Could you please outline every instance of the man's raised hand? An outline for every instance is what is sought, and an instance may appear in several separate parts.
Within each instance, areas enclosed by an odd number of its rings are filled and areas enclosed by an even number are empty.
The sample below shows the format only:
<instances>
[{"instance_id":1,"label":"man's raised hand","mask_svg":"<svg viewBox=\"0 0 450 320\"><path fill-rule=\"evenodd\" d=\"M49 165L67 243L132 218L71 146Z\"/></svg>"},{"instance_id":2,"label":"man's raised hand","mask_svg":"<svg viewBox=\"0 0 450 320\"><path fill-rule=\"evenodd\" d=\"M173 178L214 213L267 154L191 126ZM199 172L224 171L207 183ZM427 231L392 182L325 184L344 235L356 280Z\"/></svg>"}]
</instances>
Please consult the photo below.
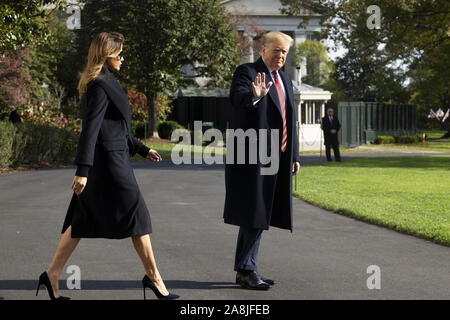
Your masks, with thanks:
<instances>
[{"instance_id":1,"label":"man's raised hand","mask_svg":"<svg viewBox=\"0 0 450 320\"><path fill-rule=\"evenodd\" d=\"M254 100L258 100L265 96L269 90L272 84L272 80L266 84L265 82L266 74L264 73L258 73L256 77L254 82L252 82L252 86L253 90Z\"/></svg>"}]
</instances>

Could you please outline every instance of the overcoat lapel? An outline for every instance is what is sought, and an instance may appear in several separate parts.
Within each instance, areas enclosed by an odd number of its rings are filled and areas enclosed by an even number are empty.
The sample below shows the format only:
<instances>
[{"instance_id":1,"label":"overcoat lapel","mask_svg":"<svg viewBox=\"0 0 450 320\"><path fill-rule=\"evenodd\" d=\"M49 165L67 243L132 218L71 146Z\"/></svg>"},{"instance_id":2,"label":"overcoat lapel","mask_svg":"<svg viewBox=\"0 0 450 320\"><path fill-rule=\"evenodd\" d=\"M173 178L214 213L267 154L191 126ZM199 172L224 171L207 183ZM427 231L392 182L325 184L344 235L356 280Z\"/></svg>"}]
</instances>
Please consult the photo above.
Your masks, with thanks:
<instances>
[{"instance_id":1,"label":"overcoat lapel","mask_svg":"<svg viewBox=\"0 0 450 320\"><path fill-rule=\"evenodd\" d=\"M97 78L99 83L105 91L110 99L119 110L123 116L126 122L129 133L131 129L131 114L129 102L127 97L123 89L120 85L119 81L111 74L108 70L105 75Z\"/></svg>"},{"instance_id":2,"label":"overcoat lapel","mask_svg":"<svg viewBox=\"0 0 450 320\"><path fill-rule=\"evenodd\" d=\"M269 96L272 100L273 102L276 106L281 116L281 107L275 83L272 83L272 84L269 90ZM261 57L256 61L257 68L257 72L264 72L266 75L266 84L271 81L272 81L272 77L264 62Z\"/></svg>"},{"instance_id":3,"label":"overcoat lapel","mask_svg":"<svg viewBox=\"0 0 450 320\"><path fill-rule=\"evenodd\" d=\"M286 93L287 101L287 105L289 105L290 106L292 110L294 110L294 106L293 91L291 85L290 87L291 82L286 79L286 76L284 72L280 70L279 73L281 78L283 82Z\"/></svg>"}]
</instances>

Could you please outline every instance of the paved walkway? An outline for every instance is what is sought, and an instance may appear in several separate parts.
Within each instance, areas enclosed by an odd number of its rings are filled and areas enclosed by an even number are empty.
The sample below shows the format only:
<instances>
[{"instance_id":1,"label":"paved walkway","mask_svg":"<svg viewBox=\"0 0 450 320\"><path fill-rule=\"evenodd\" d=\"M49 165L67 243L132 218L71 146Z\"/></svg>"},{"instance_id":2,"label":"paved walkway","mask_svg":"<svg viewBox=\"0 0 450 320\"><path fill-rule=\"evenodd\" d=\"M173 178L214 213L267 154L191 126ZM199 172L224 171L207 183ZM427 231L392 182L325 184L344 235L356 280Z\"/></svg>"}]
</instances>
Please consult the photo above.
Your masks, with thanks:
<instances>
[{"instance_id":1,"label":"paved walkway","mask_svg":"<svg viewBox=\"0 0 450 320\"><path fill-rule=\"evenodd\" d=\"M135 173L151 214L153 227L152 241L159 267L169 289L185 299L450 299L450 248L332 213L294 199L294 232L273 228L263 234L260 252L260 272L264 275L276 279L277 283L271 291L263 292L242 290L234 284L233 261L237 227L223 224L222 215L224 196L224 166L202 166L184 165L175 167L169 163L135 162ZM60 231L71 195L70 187L75 168L67 168L20 172L0 175L0 299L47 299L44 289L38 297L34 297L38 276L50 262L60 236ZM130 240L83 239L67 264L80 266L83 290L62 290L62 294L77 299L142 299L140 280L145 273ZM380 266L381 274L381 289L368 290L366 282L369 276L366 269L372 265ZM59 287L65 289L68 274L64 274ZM305 164L318 161L318 157L305 157Z\"/></svg>"}]
</instances>

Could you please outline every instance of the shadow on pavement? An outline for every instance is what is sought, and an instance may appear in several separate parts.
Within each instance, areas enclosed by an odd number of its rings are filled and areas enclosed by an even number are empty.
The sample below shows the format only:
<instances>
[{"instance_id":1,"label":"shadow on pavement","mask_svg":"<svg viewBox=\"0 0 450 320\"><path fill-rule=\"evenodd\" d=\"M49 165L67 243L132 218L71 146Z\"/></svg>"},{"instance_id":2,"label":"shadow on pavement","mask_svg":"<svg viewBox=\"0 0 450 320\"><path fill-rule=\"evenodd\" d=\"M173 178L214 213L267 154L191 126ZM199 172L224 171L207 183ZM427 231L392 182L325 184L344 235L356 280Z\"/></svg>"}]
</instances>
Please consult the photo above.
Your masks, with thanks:
<instances>
[{"instance_id":1,"label":"shadow on pavement","mask_svg":"<svg viewBox=\"0 0 450 320\"><path fill-rule=\"evenodd\" d=\"M81 290L122 290L137 289L142 290L142 285L141 281L131 280L81 280ZM225 289L239 288L239 286L231 282L208 282L185 280L165 280L166 287L169 289L194 289L198 290ZM0 290L36 290L38 282L38 280L0 280ZM65 280L59 280L59 286L61 290L66 290L67 288ZM45 288L42 284L41 289Z\"/></svg>"}]
</instances>

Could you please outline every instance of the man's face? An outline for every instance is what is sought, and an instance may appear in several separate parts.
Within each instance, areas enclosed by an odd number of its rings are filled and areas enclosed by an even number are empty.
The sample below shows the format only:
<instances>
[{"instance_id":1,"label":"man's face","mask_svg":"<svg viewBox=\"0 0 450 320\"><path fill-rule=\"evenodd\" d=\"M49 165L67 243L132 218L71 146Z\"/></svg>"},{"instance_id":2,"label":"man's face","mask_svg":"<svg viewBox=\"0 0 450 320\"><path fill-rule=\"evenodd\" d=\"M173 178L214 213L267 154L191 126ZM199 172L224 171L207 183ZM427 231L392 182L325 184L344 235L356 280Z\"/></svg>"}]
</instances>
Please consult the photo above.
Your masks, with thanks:
<instances>
[{"instance_id":1,"label":"man's face","mask_svg":"<svg viewBox=\"0 0 450 320\"><path fill-rule=\"evenodd\" d=\"M269 68L277 71L282 68L286 61L286 58L289 51L289 44L278 42L273 42L262 46L261 51L261 55L264 61Z\"/></svg>"},{"instance_id":2,"label":"man's face","mask_svg":"<svg viewBox=\"0 0 450 320\"><path fill-rule=\"evenodd\" d=\"M334 114L334 113L333 109L329 109L327 112L329 116L333 116Z\"/></svg>"}]
</instances>

